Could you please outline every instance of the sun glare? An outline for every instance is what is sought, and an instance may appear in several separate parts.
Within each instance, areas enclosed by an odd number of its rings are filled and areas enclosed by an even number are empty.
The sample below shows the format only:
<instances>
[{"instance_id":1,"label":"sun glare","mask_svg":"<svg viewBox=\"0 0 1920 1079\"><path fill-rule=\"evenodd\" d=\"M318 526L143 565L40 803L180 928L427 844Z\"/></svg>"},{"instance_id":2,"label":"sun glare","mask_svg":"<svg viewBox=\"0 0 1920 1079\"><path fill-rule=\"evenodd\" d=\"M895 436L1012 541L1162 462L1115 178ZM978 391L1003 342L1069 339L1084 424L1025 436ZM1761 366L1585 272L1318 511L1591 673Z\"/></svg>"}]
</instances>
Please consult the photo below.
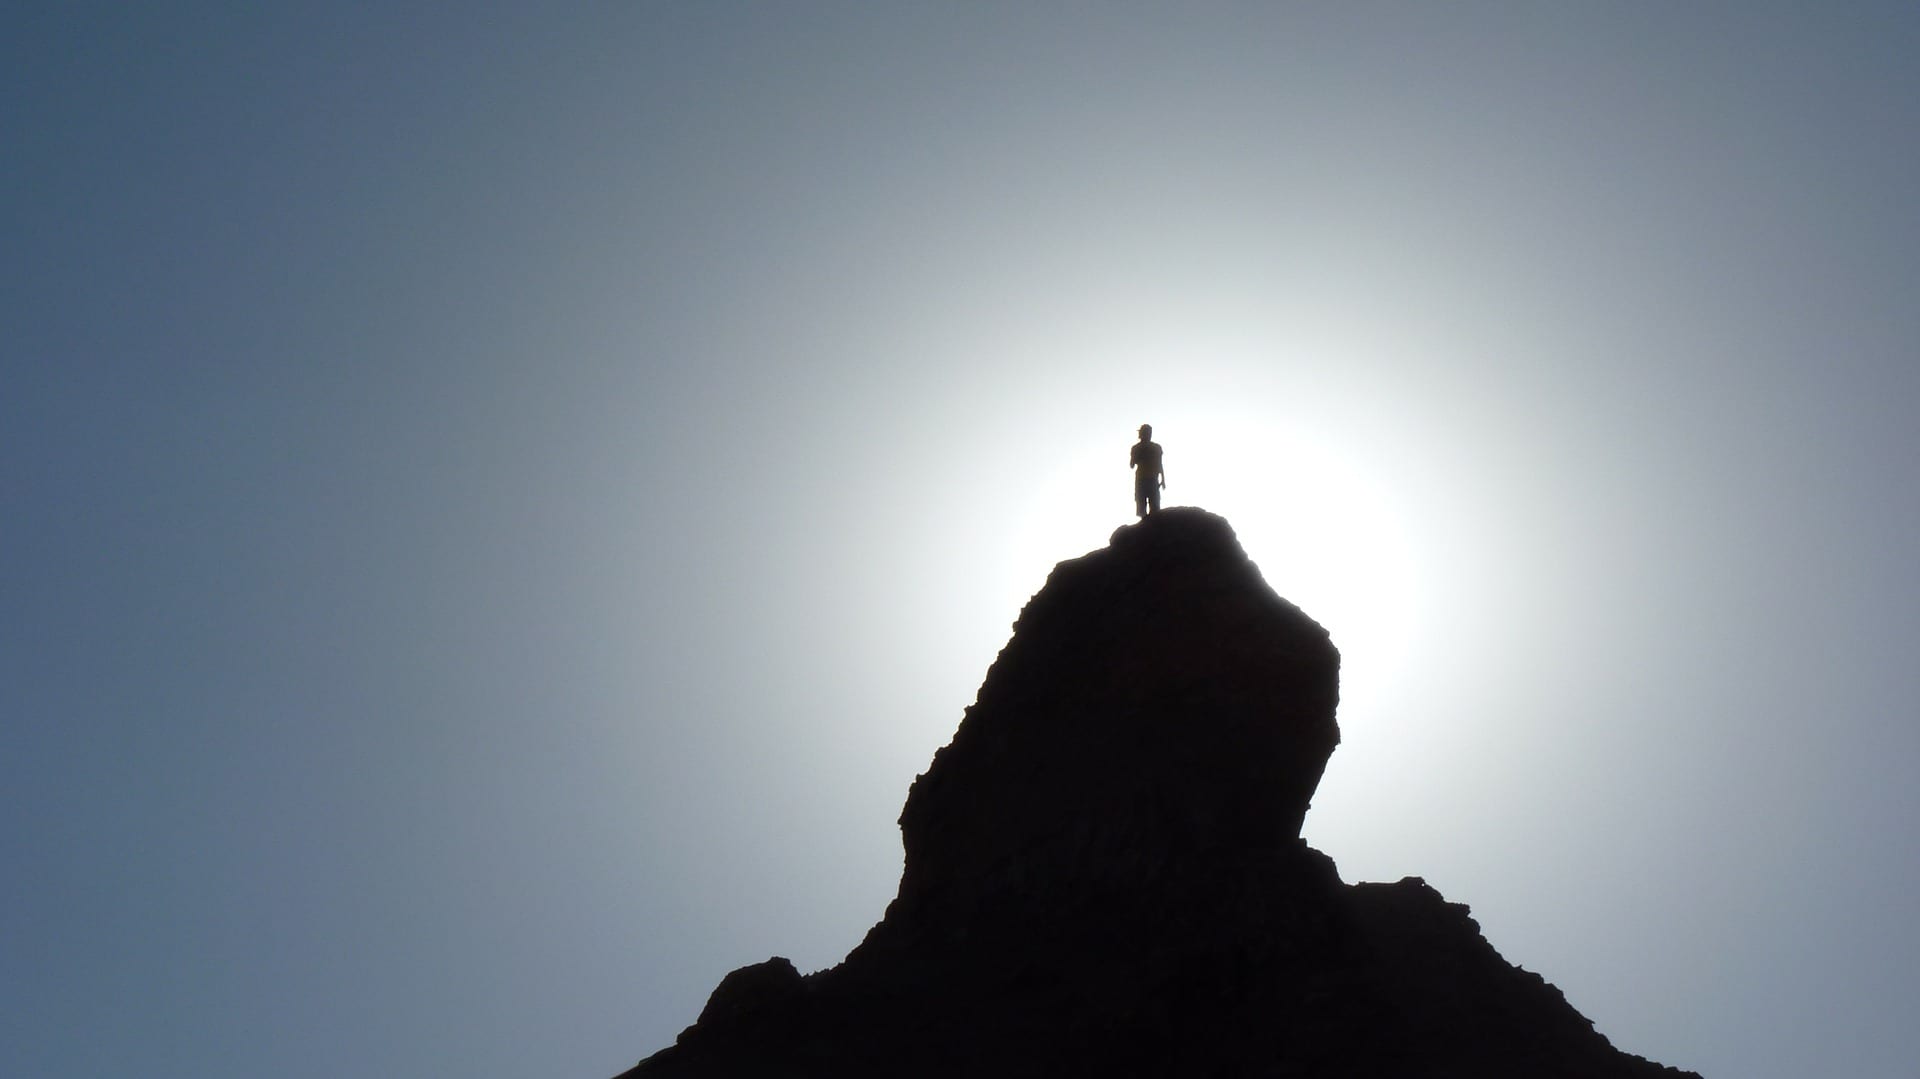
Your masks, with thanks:
<instances>
[{"instance_id":1,"label":"sun glare","mask_svg":"<svg viewBox=\"0 0 1920 1079\"><path fill-rule=\"evenodd\" d=\"M1420 600L1415 553L1391 488L1330 447L1252 423L1204 422L1172 417L1154 435L1167 446L1166 506L1195 505L1226 517L1270 585L1330 630L1349 674L1364 674L1373 687L1390 682L1406 658ZM1132 521L1124 428L1114 443L1070 453L1029 479L1031 497L1012 547L1010 565L1032 568L1103 546L1114 527Z\"/></svg>"},{"instance_id":2,"label":"sun glare","mask_svg":"<svg viewBox=\"0 0 1920 1079\"><path fill-rule=\"evenodd\" d=\"M1350 466L1309 447L1294 446L1266 457L1234 452L1197 484L1219 489L1217 495L1195 499L1227 517L1271 586L1328 628L1341 652L1347 674L1364 673L1376 687L1390 681L1406 658L1418 598L1411 546L1385 491Z\"/></svg>"}]
</instances>

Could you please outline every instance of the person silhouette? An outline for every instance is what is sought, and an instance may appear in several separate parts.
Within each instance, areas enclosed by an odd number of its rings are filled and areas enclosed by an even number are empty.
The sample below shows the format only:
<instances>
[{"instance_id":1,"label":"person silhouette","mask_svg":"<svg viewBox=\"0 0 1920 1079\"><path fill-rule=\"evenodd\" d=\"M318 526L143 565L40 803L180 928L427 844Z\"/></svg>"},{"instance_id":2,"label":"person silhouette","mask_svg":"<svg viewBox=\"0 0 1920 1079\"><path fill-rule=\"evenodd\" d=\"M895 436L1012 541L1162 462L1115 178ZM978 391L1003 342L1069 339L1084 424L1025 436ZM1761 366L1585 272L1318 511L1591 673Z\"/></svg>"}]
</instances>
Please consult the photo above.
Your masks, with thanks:
<instances>
[{"instance_id":1,"label":"person silhouette","mask_svg":"<svg viewBox=\"0 0 1920 1079\"><path fill-rule=\"evenodd\" d=\"M1162 447L1151 440L1152 426L1144 423L1139 429L1139 441L1131 447L1130 465L1135 471L1134 490L1137 516L1141 518L1160 511L1160 491L1166 487Z\"/></svg>"}]
</instances>

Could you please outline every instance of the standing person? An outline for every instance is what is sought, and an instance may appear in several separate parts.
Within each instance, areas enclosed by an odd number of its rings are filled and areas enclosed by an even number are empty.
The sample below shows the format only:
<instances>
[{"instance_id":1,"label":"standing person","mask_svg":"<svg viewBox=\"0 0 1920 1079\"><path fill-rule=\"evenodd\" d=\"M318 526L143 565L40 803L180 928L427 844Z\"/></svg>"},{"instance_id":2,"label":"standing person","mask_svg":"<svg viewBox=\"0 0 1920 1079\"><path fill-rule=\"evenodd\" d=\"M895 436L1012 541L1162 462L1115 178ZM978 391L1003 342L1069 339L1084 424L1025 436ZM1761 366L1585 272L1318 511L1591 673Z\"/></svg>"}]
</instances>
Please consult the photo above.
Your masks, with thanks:
<instances>
[{"instance_id":1,"label":"standing person","mask_svg":"<svg viewBox=\"0 0 1920 1079\"><path fill-rule=\"evenodd\" d=\"M1144 423L1139 429L1139 441L1131 447L1130 464L1135 472L1134 490L1137 516L1142 518L1160 511L1160 491L1166 487L1162 447L1151 440L1152 426Z\"/></svg>"}]
</instances>

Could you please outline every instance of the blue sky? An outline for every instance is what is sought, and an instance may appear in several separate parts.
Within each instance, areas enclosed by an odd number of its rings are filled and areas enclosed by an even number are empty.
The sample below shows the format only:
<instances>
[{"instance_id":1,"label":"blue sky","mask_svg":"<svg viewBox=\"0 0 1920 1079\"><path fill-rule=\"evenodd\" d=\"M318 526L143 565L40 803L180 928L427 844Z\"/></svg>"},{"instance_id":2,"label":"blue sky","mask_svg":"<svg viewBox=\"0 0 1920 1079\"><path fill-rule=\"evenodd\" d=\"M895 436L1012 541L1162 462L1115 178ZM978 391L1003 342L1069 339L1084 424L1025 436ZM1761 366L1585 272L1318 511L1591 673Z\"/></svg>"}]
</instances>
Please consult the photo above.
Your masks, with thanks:
<instances>
[{"instance_id":1,"label":"blue sky","mask_svg":"<svg viewBox=\"0 0 1920 1079\"><path fill-rule=\"evenodd\" d=\"M608 1075L672 1040L727 969L782 953L807 970L836 963L880 914L898 879L897 809L1053 563L1097 546L1132 510L1123 453L1142 421L1167 448L1168 500L1225 514L1275 587L1327 624L1345 653L1344 734L1305 830L1351 880L1423 875L1627 1049L1715 1076L1909 1075L1920 950L1916 689L1920 348L1920 20L1908 4L1462 5L466 5L57 5L11 11L0 44L0 808L0 1072L10 1075Z\"/></svg>"}]
</instances>

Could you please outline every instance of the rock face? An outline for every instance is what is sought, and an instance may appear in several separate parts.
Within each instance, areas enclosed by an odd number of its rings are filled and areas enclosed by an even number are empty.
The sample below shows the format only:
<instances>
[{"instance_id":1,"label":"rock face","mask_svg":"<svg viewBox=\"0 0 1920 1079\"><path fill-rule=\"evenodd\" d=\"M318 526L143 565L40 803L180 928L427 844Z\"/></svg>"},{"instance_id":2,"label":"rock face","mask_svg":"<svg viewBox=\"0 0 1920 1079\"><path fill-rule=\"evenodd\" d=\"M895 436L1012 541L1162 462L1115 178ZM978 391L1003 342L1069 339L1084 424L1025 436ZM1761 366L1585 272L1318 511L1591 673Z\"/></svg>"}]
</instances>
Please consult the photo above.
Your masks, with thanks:
<instances>
[{"instance_id":1,"label":"rock face","mask_svg":"<svg viewBox=\"0 0 1920 1079\"><path fill-rule=\"evenodd\" d=\"M913 786L900 820L907 859L899 893L881 921L839 967L803 976L781 957L728 974L692 1028L620 1079L708 1076L1622 1076L1687 1075L1615 1050L1550 984L1501 960L1467 913L1416 879L1350 886L1297 836L1311 796L1336 743L1338 654L1323 628L1267 588L1224 520L1196 509L1172 509L1116 531L1109 548L1060 564L1028 605L951 742Z\"/></svg>"},{"instance_id":2,"label":"rock face","mask_svg":"<svg viewBox=\"0 0 1920 1079\"><path fill-rule=\"evenodd\" d=\"M974 908L998 895L1037 896L1154 876L1171 859L1215 847L1272 849L1296 836L1337 736L1338 654L1324 629L1266 587L1224 521L1195 509L1172 510L1117 532L1110 547L1059 565L1024 611L950 744L913 786L900 821L907 855L899 900L917 918L968 918Z\"/></svg>"}]
</instances>

